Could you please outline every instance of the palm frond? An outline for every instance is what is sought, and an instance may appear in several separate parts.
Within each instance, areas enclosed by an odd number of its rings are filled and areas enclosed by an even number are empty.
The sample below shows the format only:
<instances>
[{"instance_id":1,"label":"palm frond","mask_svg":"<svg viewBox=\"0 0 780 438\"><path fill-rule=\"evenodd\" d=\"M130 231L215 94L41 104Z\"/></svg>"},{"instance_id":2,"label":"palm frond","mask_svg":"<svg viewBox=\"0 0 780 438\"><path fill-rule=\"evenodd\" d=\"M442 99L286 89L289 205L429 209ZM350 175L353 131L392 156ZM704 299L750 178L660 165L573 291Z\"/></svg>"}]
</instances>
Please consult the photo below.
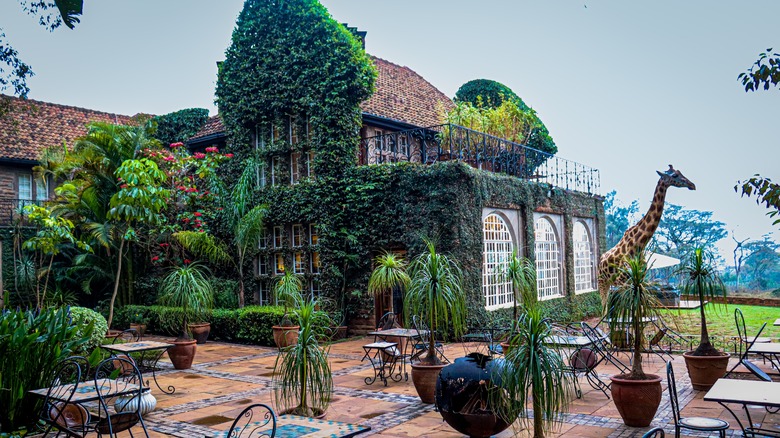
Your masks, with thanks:
<instances>
[{"instance_id":1,"label":"palm frond","mask_svg":"<svg viewBox=\"0 0 780 438\"><path fill-rule=\"evenodd\" d=\"M173 237L188 251L200 257L202 257L214 263L232 263L233 259L223 243L214 238L211 234L191 231L181 231L173 234Z\"/></svg>"}]
</instances>

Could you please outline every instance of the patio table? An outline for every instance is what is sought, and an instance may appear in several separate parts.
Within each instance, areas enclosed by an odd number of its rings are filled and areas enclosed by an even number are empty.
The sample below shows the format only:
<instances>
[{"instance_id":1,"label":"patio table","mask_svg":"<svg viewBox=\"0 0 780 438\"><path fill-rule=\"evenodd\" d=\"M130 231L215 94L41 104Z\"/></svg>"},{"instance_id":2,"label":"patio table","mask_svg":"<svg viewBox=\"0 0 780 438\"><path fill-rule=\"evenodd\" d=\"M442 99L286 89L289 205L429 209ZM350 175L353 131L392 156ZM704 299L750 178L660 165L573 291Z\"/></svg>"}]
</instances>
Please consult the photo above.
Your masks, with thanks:
<instances>
[{"instance_id":1,"label":"patio table","mask_svg":"<svg viewBox=\"0 0 780 438\"><path fill-rule=\"evenodd\" d=\"M776 319L773 325L776 326L780 326L780 318Z\"/></svg>"},{"instance_id":2,"label":"patio table","mask_svg":"<svg viewBox=\"0 0 780 438\"><path fill-rule=\"evenodd\" d=\"M780 431L755 427L747 405L776 409L780 408L780 383L774 382L752 381L720 378L704 396L704 401L713 401L718 403L731 413L741 428L744 436L752 436L756 435L765 436L780 437ZM747 418L747 428L736 414L726 404L741 404Z\"/></svg>"},{"instance_id":3,"label":"patio table","mask_svg":"<svg viewBox=\"0 0 780 438\"><path fill-rule=\"evenodd\" d=\"M134 353L140 354L140 360L136 364L141 372L146 372L151 371L153 379L157 387L164 393L169 395L175 393L175 387L171 385L167 386L167 391L161 387L156 377L157 365L163 354L175 344L153 341L141 341L119 344L102 345L102 348L109 351L115 356L119 353L127 354Z\"/></svg>"},{"instance_id":4,"label":"patio table","mask_svg":"<svg viewBox=\"0 0 780 438\"><path fill-rule=\"evenodd\" d=\"M348 438L371 430L371 427L362 425L329 420L323 420L294 415L286 414L277 417L276 430L274 436L276 438ZM271 436L272 431L270 429L263 431L258 431L257 434L261 436ZM226 431L216 436L219 438L224 438L228 436L230 431Z\"/></svg>"},{"instance_id":5,"label":"patio table","mask_svg":"<svg viewBox=\"0 0 780 438\"><path fill-rule=\"evenodd\" d=\"M755 343L749 348L748 353L753 354L758 354L763 358L768 359L771 365L780 372L780 343Z\"/></svg>"},{"instance_id":6,"label":"patio table","mask_svg":"<svg viewBox=\"0 0 780 438\"><path fill-rule=\"evenodd\" d=\"M372 335L383 340L383 341L388 342L388 338L398 338L400 347L400 358L402 365L402 372L406 381L408 381L408 373L406 367L406 362L412 357L412 353L409 351L411 347L410 346L412 340L419 339L421 335L426 335L430 332L422 329L419 334L416 329L394 328L392 329L384 330L380 330L368 333L368 335Z\"/></svg>"},{"instance_id":7,"label":"patio table","mask_svg":"<svg viewBox=\"0 0 780 438\"><path fill-rule=\"evenodd\" d=\"M373 377L366 377L364 380L367 385L372 385L378 377L387 387L387 377L396 382L401 380L401 370L398 371L397 378L392 376L395 369L400 353L397 349L397 343L393 342L375 342L363 346L365 354L361 360L361 362L368 358L372 366L374 373Z\"/></svg>"}]
</instances>

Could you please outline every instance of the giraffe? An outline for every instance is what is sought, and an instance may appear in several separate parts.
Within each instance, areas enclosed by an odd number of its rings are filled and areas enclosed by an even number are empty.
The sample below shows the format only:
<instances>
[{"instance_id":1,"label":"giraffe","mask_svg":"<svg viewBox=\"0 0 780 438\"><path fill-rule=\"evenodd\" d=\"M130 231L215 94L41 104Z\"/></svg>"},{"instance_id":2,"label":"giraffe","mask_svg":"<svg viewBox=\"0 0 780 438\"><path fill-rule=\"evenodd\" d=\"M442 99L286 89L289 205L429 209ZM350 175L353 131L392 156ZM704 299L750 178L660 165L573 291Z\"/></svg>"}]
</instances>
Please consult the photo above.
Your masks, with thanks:
<instances>
[{"instance_id":1,"label":"giraffe","mask_svg":"<svg viewBox=\"0 0 780 438\"><path fill-rule=\"evenodd\" d=\"M599 263L599 289L602 305L606 306L608 291L615 281L614 274L614 267L620 263L624 258L633 256L643 250L652 237L658 226L662 215L666 193L668 187L686 187L690 190L696 190L695 184L690 181L670 164L668 170L664 172L657 171L660 178L656 186L653 199L647 213L633 226L626 231L620 241L616 245L601 256Z\"/></svg>"}]
</instances>

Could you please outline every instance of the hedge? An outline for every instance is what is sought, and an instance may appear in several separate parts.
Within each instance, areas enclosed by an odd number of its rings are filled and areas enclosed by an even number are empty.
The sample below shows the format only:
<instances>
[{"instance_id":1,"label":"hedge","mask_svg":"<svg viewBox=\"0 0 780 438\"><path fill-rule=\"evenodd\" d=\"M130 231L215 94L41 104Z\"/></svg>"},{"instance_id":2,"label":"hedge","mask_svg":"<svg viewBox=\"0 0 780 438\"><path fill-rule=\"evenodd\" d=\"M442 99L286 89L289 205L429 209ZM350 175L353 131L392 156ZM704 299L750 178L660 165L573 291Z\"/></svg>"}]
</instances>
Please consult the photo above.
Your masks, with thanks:
<instances>
[{"instance_id":1,"label":"hedge","mask_svg":"<svg viewBox=\"0 0 780 438\"><path fill-rule=\"evenodd\" d=\"M211 324L211 332L210 339L266 346L273 346L272 326L278 324L284 313L283 308L278 306L248 306L242 309L214 309L208 313L208 320ZM169 307L156 305L152 306L129 305L118 309L115 318L115 327L129 327L131 315L138 313L145 315L147 322L147 330L162 335L175 336L179 335L179 323L183 315L180 308Z\"/></svg>"}]
</instances>

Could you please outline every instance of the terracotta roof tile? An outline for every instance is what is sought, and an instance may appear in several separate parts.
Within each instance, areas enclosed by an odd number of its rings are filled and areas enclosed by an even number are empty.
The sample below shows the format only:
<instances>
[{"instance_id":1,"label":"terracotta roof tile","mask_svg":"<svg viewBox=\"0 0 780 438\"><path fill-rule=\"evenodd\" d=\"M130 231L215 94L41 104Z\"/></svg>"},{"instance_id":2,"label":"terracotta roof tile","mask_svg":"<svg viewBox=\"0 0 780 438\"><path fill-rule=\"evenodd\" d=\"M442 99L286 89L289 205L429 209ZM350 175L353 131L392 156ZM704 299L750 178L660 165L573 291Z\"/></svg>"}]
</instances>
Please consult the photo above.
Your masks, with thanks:
<instances>
[{"instance_id":1,"label":"terracotta roof tile","mask_svg":"<svg viewBox=\"0 0 780 438\"><path fill-rule=\"evenodd\" d=\"M440 116L440 107L447 111L454 107L453 101L418 74L409 68L372 56L378 71L375 93L360 105L363 113L424 127L437 125L442 123ZM204 126L189 142L211 135L225 131L221 120L218 115L210 117Z\"/></svg>"},{"instance_id":2,"label":"terracotta roof tile","mask_svg":"<svg viewBox=\"0 0 780 438\"><path fill-rule=\"evenodd\" d=\"M85 135L87 131L86 124L93 121L127 124L133 123L132 117L75 107L27 99L27 100L9 96L0 96L0 98L9 100L11 107L11 111L0 119L0 158L22 160L37 160L40 151L48 147L62 144L64 140L70 145L75 138Z\"/></svg>"},{"instance_id":3,"label":"terracotta roof tile","mask_svg":"<svg viewBox=\"0 0 780 438\"><path fill-rule=\"evenodd\" d=\"M376 82L376 92L367 100L361 104L361 108L364 113L404 122L423 127L441 124L440 107L447 111L454 107L452 100L414 71L407 67L398 65L376 57L372 57L378 70L378 74Z\"/></svg>"}]
</instances>

